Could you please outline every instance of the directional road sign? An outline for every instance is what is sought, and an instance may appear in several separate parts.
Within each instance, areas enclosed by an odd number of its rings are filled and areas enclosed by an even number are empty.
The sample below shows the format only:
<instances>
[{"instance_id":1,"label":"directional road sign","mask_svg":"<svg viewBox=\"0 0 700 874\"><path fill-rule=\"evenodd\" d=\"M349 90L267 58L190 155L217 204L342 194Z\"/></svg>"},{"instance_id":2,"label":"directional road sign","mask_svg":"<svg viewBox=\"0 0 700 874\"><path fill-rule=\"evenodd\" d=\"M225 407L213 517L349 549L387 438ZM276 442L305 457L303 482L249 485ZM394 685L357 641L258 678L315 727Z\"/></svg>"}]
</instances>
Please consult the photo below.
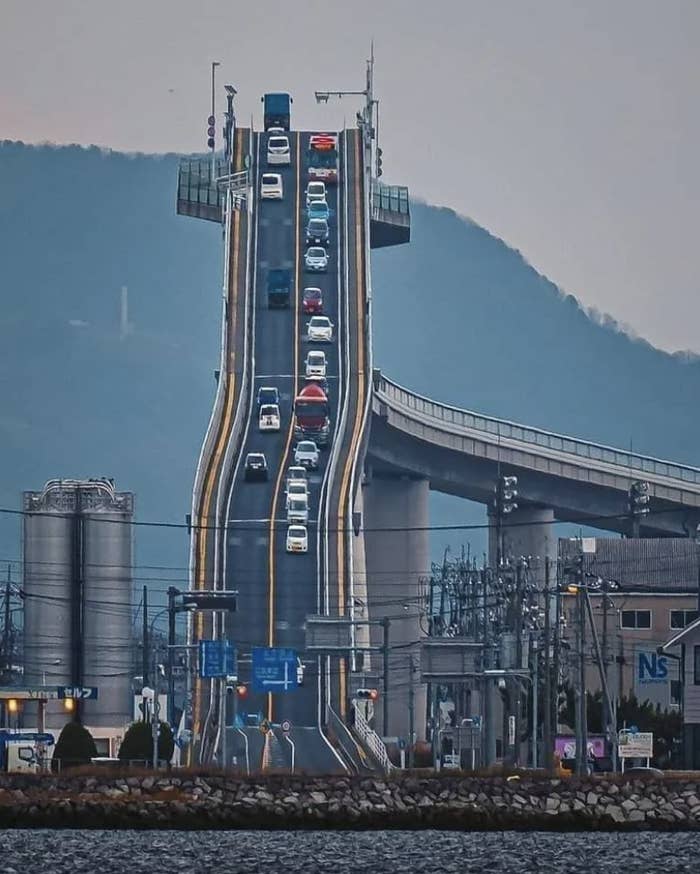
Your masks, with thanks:
<instances>
[{"instance_id":1,"label":"directional road sign","mask_svg":"<svg viewBox=\"0 0 700 874\"><path fill-rule=\"evenodd\" d=\"M252 669L253 691L258 693L263 692L281 693L294 690L297 686L297 655L295 650L283 648L252 648Z\"/></svg>"},{"instance_id":2,"label":"directional road sign","mask_svg":"<svg viewBox=\"0 0 700 874\"><path fill-rule=\"evenodd\" d=\"M98 698L98 687L79 687L61 686L57 688L58 698L63 698L89 699L93 700Z\"/></svg>"},{"instance_id":3,"label":"directional road sign","mask_svg":"<svg viewBox=\"0 0 700 874\"><path fill-rule=\"evenodd\" d=\"M199 674L201 678L237 676L236 650L230 642L222 640L201 640L199 644Z\"/></svg>"}]
</instances>

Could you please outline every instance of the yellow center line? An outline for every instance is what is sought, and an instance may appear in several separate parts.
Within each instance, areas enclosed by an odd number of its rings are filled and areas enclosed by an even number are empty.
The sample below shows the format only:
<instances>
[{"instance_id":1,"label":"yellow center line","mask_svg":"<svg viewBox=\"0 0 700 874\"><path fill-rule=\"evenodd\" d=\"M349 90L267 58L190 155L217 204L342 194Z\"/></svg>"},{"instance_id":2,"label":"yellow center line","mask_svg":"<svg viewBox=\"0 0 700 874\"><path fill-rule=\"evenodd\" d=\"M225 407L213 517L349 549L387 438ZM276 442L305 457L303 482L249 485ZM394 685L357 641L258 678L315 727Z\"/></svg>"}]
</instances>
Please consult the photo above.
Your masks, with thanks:
<instances>
[{"instance_id":1,"label":"yellow center line","mask_svg":"<svg viewBox=\"0 0 700 874\"><path fill-rule=\"evenodd\" d=\"M275 585L275 525L276 511L287 458L293 437L294 429L294 414L292 409L290 423L273 494L270 519L268 555L268 647L274 646L274 607ZM296 156L295 238L294 308L293 331L294 365L293 399L296 397L298 381L299 359L299 293L300 271L300 148L301 134L297 132ZM272 723L272 693L267 694L267 720Z\"/></svg>"},{"instance_id":2,"label":"yellow center line","mask_svg":"<svg viewBox=\"0 0 700 874\"><path fill-rule=\"evenodd\" d=\"M197 559L195 579L195 589L201 590L206 588L207 550L211 505L215 484L218 480L220 466L230 430L236 383L234 369L235 352L234 347L238 292L239 239L241 219L240 210L234 210L231 220L232 226L230 249L231 257L229 275L229 319L227 344L229 351L227 362L225 410L218 432L214 450L208 465L197 523L200 526L197 533ZM194 721L195 734L199 733L201 717L201 681L198 677L195 682ZM195 615L195 635L198 640L202 638L204 633L204 615L198 611ZM237 153L237 167L240 167L244 141L243 130L238 130L237 135L238 144Z\"/></svg>"},{"instance_id":3,"label":"yellow center line","mask_svg":"<svg viewBox=\"0 0 700 874\"><path fill-rule=\"evenodd\" d=\"M352 468L363 421L365 388L364 377L364 274L362 267L364 254L362 229L364 218L360 195L362 178L360 156L360 136L355 132L355 157L356 179L354 190L355 210L355 245L357 312L356 340L357 346L357 401L351 441L345 463L341 484L338 512L337 562L338 572L338 604L341 615L345 612L345 540L346 504ZM339 660L339 676L340 714L344 718L346 710L346 675L344 659Z\"/></svg>"}]
</instances>

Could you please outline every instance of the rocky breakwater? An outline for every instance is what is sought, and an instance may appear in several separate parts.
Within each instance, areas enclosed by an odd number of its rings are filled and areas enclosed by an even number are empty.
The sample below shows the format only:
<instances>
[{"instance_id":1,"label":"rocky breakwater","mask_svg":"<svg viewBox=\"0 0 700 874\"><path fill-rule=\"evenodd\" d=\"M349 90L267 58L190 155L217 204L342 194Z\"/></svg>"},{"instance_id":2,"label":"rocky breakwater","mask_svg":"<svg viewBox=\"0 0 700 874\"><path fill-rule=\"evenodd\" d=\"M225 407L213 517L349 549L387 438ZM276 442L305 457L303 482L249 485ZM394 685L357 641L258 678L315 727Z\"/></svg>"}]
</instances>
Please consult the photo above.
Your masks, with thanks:
<instances>
[{"instance_id":1,"label":"rocky breakwater","mask_svg":"<svg viewBox=\"0 0 700 874\"><path fill-rule=\"evenodd\" d=\"M700 830L700 783L694 781L634 779L574 779L478 777L457 774L419 777L409 775L390 778L299 777L278 775L243 778L217 773L195 776L182 771L167 775L81 776L9 775L0 778L0 827L149 828L370 828Z\"/></svg>"}]
</instances>

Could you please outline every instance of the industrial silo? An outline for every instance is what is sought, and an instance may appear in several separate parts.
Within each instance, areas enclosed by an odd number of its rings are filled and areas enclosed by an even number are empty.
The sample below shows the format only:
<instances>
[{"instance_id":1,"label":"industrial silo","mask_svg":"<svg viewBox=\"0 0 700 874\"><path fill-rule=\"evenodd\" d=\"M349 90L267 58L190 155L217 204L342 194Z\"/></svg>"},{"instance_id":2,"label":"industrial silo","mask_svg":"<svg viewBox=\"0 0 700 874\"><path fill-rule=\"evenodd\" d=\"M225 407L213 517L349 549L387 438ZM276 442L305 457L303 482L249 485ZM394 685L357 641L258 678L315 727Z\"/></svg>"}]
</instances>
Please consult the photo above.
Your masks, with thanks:
<instances>
[{"instance_id":1,"label":"industrial silo","mask_svg":"<svg viewBox=\"0 0 700 874\"><path fill-rule=\"evenodd\" d=\"M131 528L133 494L116 492L112 479L50 480L41 492L24 492L24 648L27 685L97 687L98 699L82 702L82 721L89 726L119 728L130 721L132 567ZM67 714L59 702L49 702L46 715L48 728L56 728L65 723Z\"/></svg>"}]
</instances>

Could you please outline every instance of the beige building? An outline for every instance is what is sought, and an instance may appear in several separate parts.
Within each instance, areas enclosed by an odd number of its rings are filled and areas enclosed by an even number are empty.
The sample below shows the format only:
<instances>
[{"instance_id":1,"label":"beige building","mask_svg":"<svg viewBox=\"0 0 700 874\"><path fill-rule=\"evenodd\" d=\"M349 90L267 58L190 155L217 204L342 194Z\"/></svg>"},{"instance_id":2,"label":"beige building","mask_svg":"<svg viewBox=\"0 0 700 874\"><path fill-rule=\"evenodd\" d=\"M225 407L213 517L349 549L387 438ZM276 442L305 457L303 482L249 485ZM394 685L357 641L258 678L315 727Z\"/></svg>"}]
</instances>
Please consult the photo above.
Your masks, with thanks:
<instances>
[{"instance_id":1,"label":"beige building","mask_svg":"<svg viewBox=\"0 0 700 874\"><path fill-rule=\"evenodd\" d=\"M584 571L601 652L604 656L611 695L616 698L633 694L641 701L647 700L665 710L680 707L682 702L682 674L679 660L673 658L674 651L659 653L660 648L698 618L698 576L700 571L699 548L693 539L650 539L588 538L585 546L593 550L584 554ZM564 668L575 669L576 659L575 631L578 619L577 600L571 593L562 597L563 639L569 646L564 648ZM601 679L591 631L587 619L584 655L586 663L586 684L589 692L601 690ZM572 577L566 570L578 548L576 541L560 540L560 579L564 582Z\"/></svg>"}]
</instances>

